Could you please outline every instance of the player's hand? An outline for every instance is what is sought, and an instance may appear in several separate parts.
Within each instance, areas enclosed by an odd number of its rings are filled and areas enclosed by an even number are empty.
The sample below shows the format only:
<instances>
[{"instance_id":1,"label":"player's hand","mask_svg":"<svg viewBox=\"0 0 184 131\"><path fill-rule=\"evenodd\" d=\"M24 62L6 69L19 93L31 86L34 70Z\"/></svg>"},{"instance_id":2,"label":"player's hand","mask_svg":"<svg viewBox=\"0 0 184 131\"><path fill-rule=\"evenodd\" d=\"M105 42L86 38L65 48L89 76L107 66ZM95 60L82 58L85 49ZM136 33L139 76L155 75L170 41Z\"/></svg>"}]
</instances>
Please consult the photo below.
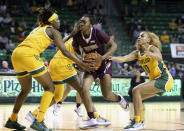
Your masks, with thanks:
<instances>
[{"instance_id":1,"label":"player's hand","mask_svg":"<svg viewBox=\"0 0 184 131\"><path fill-rule=\"evenodd\" d=\"M103 55L102 57L98 52L97 54L97 58L93 59L92 59L91 63L94 64L96 64L102 61L103 61L104 57L103 59Z\"/></svg>"},{"instance_id":2,"label":"player's hand","mask_svg":"<svg viewBox=\"0 0 184 131\"><path fill-rule=\"evenodd\" d=\"M82 62L80 63L80 67L81 67L85 70L89 72L92 72L96 70L96 69L92 63L87 63Z\"/></svg>"}]
</instances>

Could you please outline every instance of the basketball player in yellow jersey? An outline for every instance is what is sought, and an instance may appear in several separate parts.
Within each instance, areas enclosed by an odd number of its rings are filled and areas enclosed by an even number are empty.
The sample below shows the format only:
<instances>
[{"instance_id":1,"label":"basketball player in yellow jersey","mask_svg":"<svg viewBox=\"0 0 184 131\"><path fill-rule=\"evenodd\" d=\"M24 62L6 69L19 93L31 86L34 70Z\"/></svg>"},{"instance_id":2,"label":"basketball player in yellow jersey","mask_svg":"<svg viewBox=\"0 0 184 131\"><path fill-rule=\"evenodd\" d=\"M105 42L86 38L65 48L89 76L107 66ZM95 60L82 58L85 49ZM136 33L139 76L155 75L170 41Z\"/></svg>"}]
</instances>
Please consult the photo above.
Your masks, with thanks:
<instances>
[{"instance_id":1,"label":"basketball player in yellow jersey","mask_svg":"<svg viewBox=\"0 0 184 131\"><path fill-rule=\"evenodd\" d=\"M63 43L63 41L59 31L56 29L58 29L60 25L60 20L59 22L58 16L53 10L44 8L42 8L41 7L39 17L38 15L39 26L32 31L27 37L14 51L12 55L12 62L14 69L16 73L22 89L15 102L12 114L7 122L6 121L5 127L12 129L22 130L26 128L27 127L23 126L17 122L18 117L18 113L20 109L32 87L32 77L33 77L41 84L45 91L41 99L39 112L37 117L33 123L31 124L31 128L38 131L49 131L49 130L45 125L43 121L43 120L45 113L51 102L54 97L54 86L46 67L45 68L44 63L40 58L40 53L41 53L53 42L55 43L58 48L62 51L63 55L64 55L78 64L82 67L90 71L90 70L89 66L85 64L81 61L74 55L68 51Z\"/></svg>"},{"instance_id":2,"label":"basketball player in yellow jersey","mask_svg":"<svg viewBox=\"0 0 184 131\"><path fill-rule=\"evenodd\" d=\"M137 40L136 45L137 50L136 50L129 54L124 56L115 57L111 57L111 60L121 63L131 61L138 59L138 60L142 67L148 75L149 77L149 81L144 83L140 84L134 88L132 92L133 96L134 112L134 119L129 125L124 128L124 130L136 130L143 129L142 123L140 121L140 112L142 104L142 100L144 100L153 96L154 96L159 93L160 94L165 92L171 90L173 83L173 79L171 75L163 62L161 51L161 44L157 35L151 32L141 32Z\"/></svg>"}]
</instances>

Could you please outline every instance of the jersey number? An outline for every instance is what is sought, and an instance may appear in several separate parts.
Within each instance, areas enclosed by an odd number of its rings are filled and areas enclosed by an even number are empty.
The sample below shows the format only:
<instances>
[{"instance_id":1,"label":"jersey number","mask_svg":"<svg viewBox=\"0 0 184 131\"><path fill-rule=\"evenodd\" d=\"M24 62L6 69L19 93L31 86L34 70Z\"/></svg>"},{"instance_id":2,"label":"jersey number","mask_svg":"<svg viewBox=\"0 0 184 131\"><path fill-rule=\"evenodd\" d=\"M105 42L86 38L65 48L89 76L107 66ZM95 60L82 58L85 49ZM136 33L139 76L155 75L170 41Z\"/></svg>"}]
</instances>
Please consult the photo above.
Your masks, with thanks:
<instances>
[{"instance_id":1,"label":"jersey number","mask_svg":"<svg viewBox=\"0 0 184 131\"><path fill-rule=\"evenodd\" d=\"M150 73L150 70L148 66L146 65L144 65L143 68L146 72L146 73Z\"/></svg>"}]
</instances>

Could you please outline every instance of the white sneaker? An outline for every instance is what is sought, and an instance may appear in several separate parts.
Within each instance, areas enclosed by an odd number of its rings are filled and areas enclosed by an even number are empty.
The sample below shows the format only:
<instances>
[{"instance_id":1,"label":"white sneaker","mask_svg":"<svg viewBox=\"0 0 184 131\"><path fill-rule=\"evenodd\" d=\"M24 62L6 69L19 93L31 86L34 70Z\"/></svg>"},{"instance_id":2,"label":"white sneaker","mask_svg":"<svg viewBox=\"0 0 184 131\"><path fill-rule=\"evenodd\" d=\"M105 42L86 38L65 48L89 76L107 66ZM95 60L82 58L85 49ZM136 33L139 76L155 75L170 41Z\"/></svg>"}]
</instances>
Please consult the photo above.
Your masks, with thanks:
<instances>
[{"instance_id":1,"label":"white sneaker","mask_svg":"<svg viewBox=\"0 0 184 131\"><path fill-rule=\"evenodd\" d=\"M124 110L127 111L128 111L129 105L127 101L126 101L122 95L118 94L117 95L121 97L121 101L119 103Z\"/></svg>"},{"instance_id":2,"label":"white sneaker","mask_svg":"<svg viewBox=\"0 0 184 131\"><path fill-rule=\"evenodd\" d=\"M144 121L140 123L142 123L143 130L145 127L146 127Z\"/></svg>"},{"instance_id":3,"label":"white sneaker","mask_svg":"<svg viewBox=\"0 0 184 131\"><path fill-rule=\"evenodd\" d=\"M97 118L98 125L101 126L106 126L106 127L112 124L111 123L109 120L108 120L100 116L101 117Z\"/></svg>"},{"instance_id":4,"label":"white sneaker","mask_svg":"<svg viewBox=\"0 0 184 131\"><path fill-rule=\"evenodd\" d=\"M54 105L53 114L57 116L58 116L60 112L61 104L58 103Z\"/></svg>"},{"instance_id":5,"label":"white sneaker","mask_svg":"<svg viewBox=\"0 0 184 131\"><path fill-rule=\"evenodd\" d=\"M28 112L25 118L26 119L30 122L33 123L33 122L36 118L36 115L33 115L31 111L29 111L29 114Z\"/></svg>"},{"instance_id":6,"label":"white sneaker","mask_svg":"<svg viewBox=\"0 0 184 131\"><path fill-rule=\"evenodd\" d=\"M93 118L88 120L87 120L85 124L84 125L80 125L80 127L79 128L83 130L84 130L92 128L96 128L98 125L97 120Z\"/></svg>"},{"instance_id":7,"label":"white sneaker","mask_svg":"<svg viewBox=\"0 0 184 131\"><path fill-rule=\"evenodd\" d=\"M79 107L74 110L80 118L81 116L82 118L83 114L82 109L80 105Z\"/></svg>"}]
</instances>

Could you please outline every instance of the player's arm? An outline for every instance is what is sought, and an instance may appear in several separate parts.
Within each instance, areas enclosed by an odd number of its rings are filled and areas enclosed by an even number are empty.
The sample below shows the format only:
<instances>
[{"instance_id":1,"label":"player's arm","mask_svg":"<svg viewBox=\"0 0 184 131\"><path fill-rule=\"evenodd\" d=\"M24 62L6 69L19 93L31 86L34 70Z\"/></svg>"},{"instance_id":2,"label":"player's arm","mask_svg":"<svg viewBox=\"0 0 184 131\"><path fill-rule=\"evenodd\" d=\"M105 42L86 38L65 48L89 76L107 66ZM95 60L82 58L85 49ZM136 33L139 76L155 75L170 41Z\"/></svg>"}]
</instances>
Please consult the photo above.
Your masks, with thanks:
<instances>
[{"instance_id":1,"label":"player's arm","mask_svg":"<svg viewBox=\"0 0 184 131\"><path fill-rule=\"evenodd\" d=\"M162 55L160 51L157 47L153 46L152 45L150 49L145 51L145 55L153 57L154 59L158 61L162 61L163 60Z\"/></svg>"},{"instance_id":2,"label":"player's arm","mask_svg":"<svg viewBox=\"0 0 184 131\"><path fill-rule=\"evenodd\" d=\"M72 37L69 35L65 37L64 36L63 41L64 43L70 39Z\"/></svg>"},{"instance_id":3,"label":"player's arm","mask_svg":"<svg viewBox=\"0 0 184 131\"><path fill-rule=\"evenodd\" d=\"M123 56L119 56L115 57L115 55L113 58L113 56L109 58L113 61L115 61L119 63L122 63L135 60L136 58L137 60L138 53L137 49L136 51L134 51L127 55Z\"/></svg>"},{"instance_id":4,"label":"player's arm","mask_svg":"<svg viewBox=\"0 0 184 131\"><path fill-rule=\"evenodd\" d=\"M114 42L114 37L111 37L108 43L106 44L111 48L102 56L104 60L105 59L107 58L114 53L117 49L117 45L115 41Z\"/></svg>"},{"instance_id":5,"label":"player's arm","mask_svg":"<svg viewBox=\"0 0 184 131\"><path fill-rule=\"evenodd\" d=\"M59 31L55 30L54 28L50 27L51 28L47 28L46 31L50 38L52 38L57 47L60 49L63 54L64 55L76 63L80 65L82 66L80 67L82 67L88 71L92 71L91 70L88 65L84 63L80 60L74 55L66 49L65 45L64 44L61 36Z\"/></svg>"}]
</instances>

